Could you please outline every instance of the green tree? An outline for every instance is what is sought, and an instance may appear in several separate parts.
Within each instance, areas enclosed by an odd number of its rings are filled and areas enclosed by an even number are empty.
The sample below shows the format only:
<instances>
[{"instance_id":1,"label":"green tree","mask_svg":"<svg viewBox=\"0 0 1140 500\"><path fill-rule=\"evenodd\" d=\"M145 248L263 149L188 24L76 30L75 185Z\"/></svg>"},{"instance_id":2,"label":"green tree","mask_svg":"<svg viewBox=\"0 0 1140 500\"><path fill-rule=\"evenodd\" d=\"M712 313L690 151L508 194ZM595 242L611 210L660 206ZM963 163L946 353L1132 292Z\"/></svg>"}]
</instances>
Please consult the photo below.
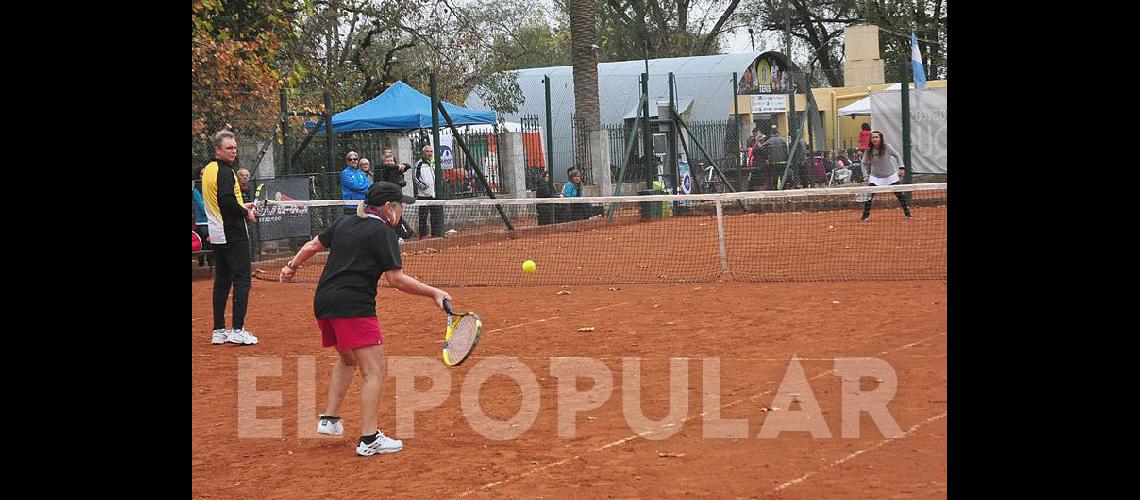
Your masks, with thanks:
<instances>
[{"instance_id":1,"label":"green tree","mask_svg":"<svg viewBox=\"0 0 1140 500\"><path fill-rule=\"evenodd\" d=\"M900 61L910 58L910 32L914 32L918 38L928 79L945 78L946 44L946 2L942 0L746 0L743 18L748 24L760 26L762 32L782 36L788 24L796 47L807 53L806 57L790 54L798 65L821 82L834 86L843 86L843 32L846 27L858 23L874 24L880 28L880 54L885 63L885 76L888 81L899 81Z\"/></svg>"},{"instance_id":2,"label":"green tree","mask_svg":"<svg viewBox=\"0 0 1140 500\"><path fill-rule=\"evenodd\" d=\"M267 103L275 103L280 85L293 76L288 66L281 63L288 59L284 50L293 40L291 23L296 10L292 1L195 0L192 5L192 135L197 139L207 138L223 126L240 132L266 128L264 110ZM268 121L271 128L273 113Z\"/></svg>"},{"instance_id":3,"label":"green tree","mask_svg":"<svg viewBox=\"0 0 1140 500\"><path fill-rule=\"evenodd\" d=\"M497 36L494 42L494 51L503 58L504 69L517 69L565 65L571 65L570 50L570 34L568 30L546 24L542 21L538 21L533 24L522 26L515 32Z\"/></svg>"},{"instance_id":4,"label":"green tree","mask_svg":"<svg viewBox=\"0 0 1140 500\"><path fill-rule=\"evenodd\" d=\"M886 81L896 82L900 80L900 61L910 60L911 46L910 33L914 32L919 44L927 79L933 80L946 78L946 32L947 20L946 3L942 0L917 0L884 2L860 1L860 14L869 23L880 27L880 47L882 58L886 63Z\"/></svg>"},{"instance_id":5,"label":"green tree","mask_svg":"<svg viewBox=\"0 0 1140 500\"><path fill-rule=\"evenodd\" d=\"M787 54L801 69L816 77L817 81L832 86L843 86L843 34L846 27L859 21L859 17L856 0L753 0L746 7L751 23L759 25L761 32L768 32L782 37L789 26L794 47L799 46L809 54L807 58L796 58L791 54ZM782 43L779 52L785 52Z\"/></svg>"},{"instance_id":6,"label":"green tree","mask_svg":"<svg viewBox=\"0 0 1140 500\"><path fill-rule=\"evenodd\" d=\"M430 72L437 71L439 91L444 99L461 102L472 89L498 71L511 68L512 62L522 51L509 42L522 36L537 37L522 28L536 25L538 20L535 14L536 0L511 1L497 0L454 7L448 0L422 0L418 2L384 2L377 4L363 1L313 0L314 10L301 20L301 54L306 66L317 69L306 77L305 86L311 88L330 88L335 109L345 109L377 96L398 80L424 91L428 90Z\"/></svg>"}]
</instances>

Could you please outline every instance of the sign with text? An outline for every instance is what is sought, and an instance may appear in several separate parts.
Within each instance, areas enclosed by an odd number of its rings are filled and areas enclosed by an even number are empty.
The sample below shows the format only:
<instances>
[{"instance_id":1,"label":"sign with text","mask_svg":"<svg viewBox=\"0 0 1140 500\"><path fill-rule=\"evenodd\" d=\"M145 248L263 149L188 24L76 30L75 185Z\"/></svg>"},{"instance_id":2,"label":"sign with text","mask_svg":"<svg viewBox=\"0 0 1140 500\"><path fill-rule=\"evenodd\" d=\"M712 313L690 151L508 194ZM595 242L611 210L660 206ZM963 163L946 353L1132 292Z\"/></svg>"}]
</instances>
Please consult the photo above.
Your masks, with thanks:
<instances>
[{"instance_id":1,"label":"sign with text","mask_svg":"<svg viewBox=\"0 0 1140 500\"><path fill-rule=\"evenodd\" d=\"M751 96L752 100L752 108L751 112L754 114L767 113L782 113L787 112L787 95L776 94L774 95L755 95Z\"/></svg>"}]
</instances>

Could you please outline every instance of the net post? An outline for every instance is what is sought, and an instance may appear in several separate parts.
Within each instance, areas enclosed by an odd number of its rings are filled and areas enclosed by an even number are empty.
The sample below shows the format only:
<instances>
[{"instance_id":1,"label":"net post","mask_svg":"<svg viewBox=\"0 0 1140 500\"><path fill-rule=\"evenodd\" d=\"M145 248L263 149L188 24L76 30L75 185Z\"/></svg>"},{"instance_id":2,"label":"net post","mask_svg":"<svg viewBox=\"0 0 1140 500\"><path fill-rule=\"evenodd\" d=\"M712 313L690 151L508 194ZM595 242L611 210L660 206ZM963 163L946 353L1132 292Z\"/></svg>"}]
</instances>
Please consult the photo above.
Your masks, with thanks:
<instances>
[{"instance_id":1,"label":"net post","mask_svg":"<svg viewBox=\"0 0 1140 500\"><path fill-rule=\"evenodd\" d=\"M326 88L323 92L323 97L325 109L327 127L325 141L326 162L329 172L334 172L337 166L334 157L334 143L333 116L333 111L330 91Z\"/></svg>"},{"instance_id":2,"label":"net post","mask_svg":"<svg viewBox=\"0 0 1140 500\"><path fill-rule=\"evenodd\" d=\"M544 79L545 91L546 117L546 149L548 180L548 187L553 194L554 186L553 181L554 173L553 162L554 164L553 149L552 108L551 101L551 81L549 75L545 75Z\"/></svg>"},{"instance_id":3,"label":"net post","mask_svg":"<svg viewBox=\"0 0 1140 500\"><path fill-rule=\"evenodd\" d=\"M728 263L725 239L722 202L720 199L715 201L718 235L718 242L722 271L726 275L730 273Z\"/></svg>"},{"instance_id":4,"label":"net post","mask_svg":"<svg viewBox=\"0 0 1140 500\"><path fill-rule=\"evenodd\" d=\"M733 72L732 78L733 102L734 109L733 122L735 134L736 154L736 170L739 187L738 191L745 191L746 189L744 178L742 173L741 160L740 121L740 116L738 102L737 72Z\"/></svg>"},{"instance_id":5,"label":"net post","mask_svg":"<svg viewBox=\"0 0 1140 500\"><path fill-rule=\"evenodd\" d=\"M901 118L903 149L902 153L903 159L904 173L903 184L912 184L911 147L910 114L909 98L910 62L905 60L900 62L901 86ZM903 196L909 204L911 201L911 193L906 191Z\"/></svg>"},{"instance_id":6,"label":"net post","mask_svg":"<svg viewBox=\"0 0 1140 500\"><path fill-rule=\"evenodd\" d=\"M279 123L281 134L284 163L284 175L292 174L292 163L290 154L289 131L288 116L287 118L288 108L286 88L284 85L280 88L279 95L279 102L281 117Z\"/></svg>"},{"instance_id":7,"label":"net post","mask_svg":"<svg viewBox=\"0 0 1140 500\"><path fill-rule=\"evenodd\" d=\"M437 108L440 104L441 100L438 95L437 78L437 73L433 70L429 75L430 83L432 114L432 136L433 154L432 161L434 165L435 187L435 199L446 199L450 198L446 184L443 180L441 152L440 137L440 117Z\"/></svg>"},{"instance_id":8,"label":"net post","mask_svg":"<svg viewBox=\"0 0 1140 500\"><path fill-rule=\"evenodd\" d=\"M646 189L653 189L653 154L652 135L649 120L650 115L649 110L648 95L649 97L648 84L649 79L647 66L646 72L642 74L641 91L643 99L642 104L644 121L642 122L643 160L643 165L645 169L646 181Z\"/></svg>"}]
</instances>

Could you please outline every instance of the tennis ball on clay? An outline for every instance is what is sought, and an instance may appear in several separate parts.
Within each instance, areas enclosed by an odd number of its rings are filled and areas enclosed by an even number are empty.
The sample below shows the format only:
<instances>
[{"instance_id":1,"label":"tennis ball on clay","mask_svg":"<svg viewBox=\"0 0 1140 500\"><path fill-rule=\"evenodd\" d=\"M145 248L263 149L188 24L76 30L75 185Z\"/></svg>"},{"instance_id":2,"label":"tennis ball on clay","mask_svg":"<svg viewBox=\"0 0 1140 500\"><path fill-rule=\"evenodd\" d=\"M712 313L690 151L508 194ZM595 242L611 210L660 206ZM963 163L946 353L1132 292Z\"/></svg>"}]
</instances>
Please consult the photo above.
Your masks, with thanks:
<instances>
[{"instance_id":1,"label":"tennis ball on clay","mask_svg":"<svg viewBox=\"0 0 1140 500\"><path fill-rule=\"evenodd\" d=\"M522 264L522 268L524 272L529 273L533 273L536 269L536 263L531 260L527 260Z\"/></svg>"}]
</instances>

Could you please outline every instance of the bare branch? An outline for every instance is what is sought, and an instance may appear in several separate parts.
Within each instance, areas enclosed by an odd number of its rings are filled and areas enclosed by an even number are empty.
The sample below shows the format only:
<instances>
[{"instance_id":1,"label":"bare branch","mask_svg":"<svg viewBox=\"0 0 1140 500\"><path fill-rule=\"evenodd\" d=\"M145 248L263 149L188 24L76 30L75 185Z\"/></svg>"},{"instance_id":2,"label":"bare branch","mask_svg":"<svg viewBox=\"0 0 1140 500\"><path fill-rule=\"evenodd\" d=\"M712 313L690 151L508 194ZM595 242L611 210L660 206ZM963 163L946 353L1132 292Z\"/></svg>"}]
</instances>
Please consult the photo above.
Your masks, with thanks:
<instances>
[{"instance_id":1,"label":"bare branch","mask_svg":"<svg viewBox=\"0 0 1140 500\"><path fill-rule=\"evenodd\" d=\"M706 35L705 40L702 46L703 51L707 51L719 35L723 26L727 21L735 12L740 0L732 0L710 32Z\"/></svg>"},{"instance_id":2,"label":"bare branch","mask_svg":"<svg viewBox=\"0 0 1140 500\"><path fill-rule=\"evenodd\" d=\"M355 32L356 25L359 18L359 12L353 12L351 21L350 22L350 29L347 38L347 40L339 58L339 64L343 65L348 55L352 39ZM349 0L349 7L353 6L352 0Z\"/></svg>"}]
</instances>

